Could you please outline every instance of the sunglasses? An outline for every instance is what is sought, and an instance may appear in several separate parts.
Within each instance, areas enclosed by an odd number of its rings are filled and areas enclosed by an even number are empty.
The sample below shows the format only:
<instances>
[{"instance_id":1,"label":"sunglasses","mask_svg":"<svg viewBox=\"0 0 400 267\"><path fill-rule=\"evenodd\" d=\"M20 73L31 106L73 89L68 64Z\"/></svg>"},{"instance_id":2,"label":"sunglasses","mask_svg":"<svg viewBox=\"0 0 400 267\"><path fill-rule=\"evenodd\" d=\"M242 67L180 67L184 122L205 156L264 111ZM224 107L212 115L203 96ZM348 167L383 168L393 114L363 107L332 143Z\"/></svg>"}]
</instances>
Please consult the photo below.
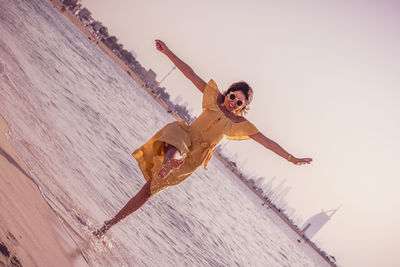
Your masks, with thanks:
<instances>
[{"instance_id":1,"label":"sunglasses","mask_svg":"<svg viewBox=\"0 0 400 267\"><path fill-rule=\"evenodd\" d=\"M236 101L236 105L239 107L243 105L244 104L242 100L239 99L238 100L236 95L237 94L235 94L232 92L231 91L228 95L228 96L231 100L235 100L236 98L237 100Z\"/></svg>"}]
</instances>

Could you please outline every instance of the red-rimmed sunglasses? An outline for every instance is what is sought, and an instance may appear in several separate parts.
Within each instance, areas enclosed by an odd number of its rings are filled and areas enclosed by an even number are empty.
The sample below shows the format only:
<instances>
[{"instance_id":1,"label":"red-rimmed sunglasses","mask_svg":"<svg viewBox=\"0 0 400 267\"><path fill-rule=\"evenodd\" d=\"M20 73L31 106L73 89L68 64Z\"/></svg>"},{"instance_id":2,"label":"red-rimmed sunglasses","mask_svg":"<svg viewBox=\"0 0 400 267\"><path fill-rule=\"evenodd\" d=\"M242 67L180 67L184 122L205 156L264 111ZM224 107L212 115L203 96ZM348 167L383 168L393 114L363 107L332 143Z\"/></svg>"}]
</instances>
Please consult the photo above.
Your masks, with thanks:
<instances>
[{"instance_id":1,"label":"red-rimmed sunglasses","mask_svg":"<svg viewBox=\"0 0 400 267\"><path fill-rule=\"evenodd\" d=\"M244 104L243 101L237 98L236 94L234 92L230 92L228 95L228 97L232 100L233 100L237 99L236 101L236 105L239 107L243 105Z\"/></svg>"}]
</instances>

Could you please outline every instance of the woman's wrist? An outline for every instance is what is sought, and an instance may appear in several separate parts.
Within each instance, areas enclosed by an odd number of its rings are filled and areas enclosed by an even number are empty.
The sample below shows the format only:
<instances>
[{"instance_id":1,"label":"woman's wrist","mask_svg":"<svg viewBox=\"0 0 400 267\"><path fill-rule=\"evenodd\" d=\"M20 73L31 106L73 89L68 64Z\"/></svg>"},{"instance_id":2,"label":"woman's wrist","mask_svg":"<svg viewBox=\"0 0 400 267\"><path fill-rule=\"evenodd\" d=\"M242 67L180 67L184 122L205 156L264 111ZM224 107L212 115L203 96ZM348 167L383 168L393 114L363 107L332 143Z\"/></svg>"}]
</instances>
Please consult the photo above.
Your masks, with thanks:
<instances>
[{"instance_id":1,"label":"woman's wrist","mask_svg":"<svg viewBox=\"0 0 400 267\"><path fill-rule=\"evenodd\" d=\"M166 48L164 52L164 54L170 58L176 55L172 52L172 51L167 48Z\"/></svg>"}]
</instances>

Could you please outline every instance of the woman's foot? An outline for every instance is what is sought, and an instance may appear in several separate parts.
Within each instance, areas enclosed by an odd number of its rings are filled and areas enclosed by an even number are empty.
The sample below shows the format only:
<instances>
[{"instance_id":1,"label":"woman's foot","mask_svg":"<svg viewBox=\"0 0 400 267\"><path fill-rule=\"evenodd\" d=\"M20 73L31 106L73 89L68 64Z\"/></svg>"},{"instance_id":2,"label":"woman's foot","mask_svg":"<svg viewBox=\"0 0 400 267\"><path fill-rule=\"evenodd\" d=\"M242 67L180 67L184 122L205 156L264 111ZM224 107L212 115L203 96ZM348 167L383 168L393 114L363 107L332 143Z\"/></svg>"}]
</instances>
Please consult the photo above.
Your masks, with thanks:
<instances>
[{"instance_id":1,"label":"woman's foot","mask_svg":"<svg viewBox=\"0 0 400 267\"><path fill-rule=\"evenodd\" d=\"M110 222L111 221L105 221L102 227L99 229L93 232L92 232L94 236L98 237L96 238L101 238L111 227L112 226Z\"/></svg>"},{"instance_id":2,"label":"woman's foot","mask_svg":"<svg viewBox=\"0 0 400 267\"><path fill-rule=\"evenodd\" d=\"M183 158L179 159L172 158L163 163L163 164L158 174L159 178L164 178L168 176L173 170L178 168L179 167L184 163L184 159Z\"/></svg>"}]
</instances>

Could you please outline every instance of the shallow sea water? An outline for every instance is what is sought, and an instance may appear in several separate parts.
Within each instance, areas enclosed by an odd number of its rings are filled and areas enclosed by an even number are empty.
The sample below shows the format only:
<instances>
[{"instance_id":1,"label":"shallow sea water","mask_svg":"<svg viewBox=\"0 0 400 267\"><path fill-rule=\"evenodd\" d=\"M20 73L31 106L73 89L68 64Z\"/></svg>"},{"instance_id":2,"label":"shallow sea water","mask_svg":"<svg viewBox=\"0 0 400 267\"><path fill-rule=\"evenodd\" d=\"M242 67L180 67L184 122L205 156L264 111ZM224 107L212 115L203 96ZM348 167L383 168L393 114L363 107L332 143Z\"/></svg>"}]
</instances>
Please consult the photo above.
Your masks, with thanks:
<instances>
[{"instance_id":1,"label":"shallow sea water","mask_svg":"<svg viewBox=\"0 0 400 267\"><path fill-rule=\"evenodd\" d=\"M326 262L307 245L297 242L297 235L272 212L261 206L261 201L215 158L210 162L208 171L200 169L180 185L168 189L149 201L146 205L110 231L107 238L101 242L91 237L91 230L116 213L144 184L144 180L131 153L167 123L174 120L158 104L87 39L45 0L0 0L0 112L11 125L10 140L29 167L45 198L61 218L66 230L79 246L90 266L329 266Z\"/></svg>"}]
</instances>

